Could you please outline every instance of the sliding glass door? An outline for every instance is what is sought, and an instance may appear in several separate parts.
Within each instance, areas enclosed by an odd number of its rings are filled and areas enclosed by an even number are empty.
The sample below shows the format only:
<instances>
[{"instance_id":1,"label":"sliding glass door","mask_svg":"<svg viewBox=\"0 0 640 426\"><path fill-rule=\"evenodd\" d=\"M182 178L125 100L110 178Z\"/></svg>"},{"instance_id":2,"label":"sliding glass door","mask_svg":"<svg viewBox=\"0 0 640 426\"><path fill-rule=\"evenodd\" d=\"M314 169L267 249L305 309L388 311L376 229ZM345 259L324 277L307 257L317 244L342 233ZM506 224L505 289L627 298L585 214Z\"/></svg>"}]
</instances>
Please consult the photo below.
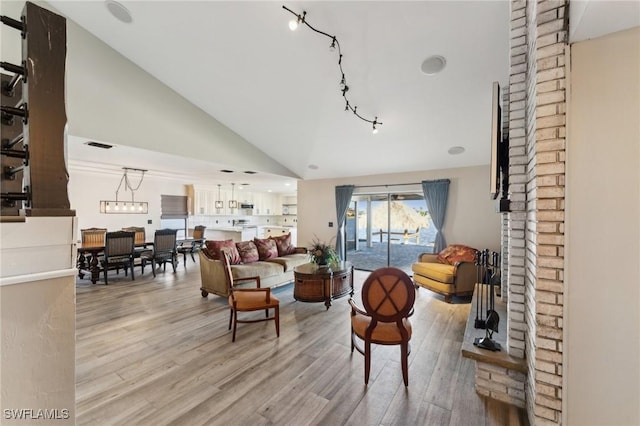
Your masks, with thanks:
<instances>
[{"instance_id":1,"label":"sliding glass door","mask_svg":"<svg viewBox=\"0 0 640 426\"><path fill-rule=\"evenodd\" d=\"M412 265L421 253L432 252L435 239L435 230L421 192L388 192L386 193L364 194L354 195L347 215L346 222L347 260L351 261L356 269L371 270L387 266L394 266L410 274Z\"/></svg>"}]
</instances>

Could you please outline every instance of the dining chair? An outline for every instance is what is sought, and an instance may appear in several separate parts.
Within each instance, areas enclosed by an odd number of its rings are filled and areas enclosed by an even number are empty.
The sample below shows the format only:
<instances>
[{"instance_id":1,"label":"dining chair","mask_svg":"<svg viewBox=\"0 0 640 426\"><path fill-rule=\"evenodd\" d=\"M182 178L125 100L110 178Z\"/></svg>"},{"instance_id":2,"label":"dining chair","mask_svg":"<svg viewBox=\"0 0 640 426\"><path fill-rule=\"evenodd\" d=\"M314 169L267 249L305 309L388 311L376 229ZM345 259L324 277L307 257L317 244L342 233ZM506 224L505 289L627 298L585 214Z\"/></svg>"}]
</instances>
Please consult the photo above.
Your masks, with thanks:
<instances>
[{"instance_id":1,"label":"dining chair","mask_svg":"<svg viewBox=\"0 0 640 426\"><path fill-rule=\"evenodd\" d=\"M89 228L81 229L81 244L84 246L94 245L97 246L105 246L105 236L107 232L107 228L99 228L93 227ZM77 265L78 269L82 271L82 269L91 264L92 259L92 255L83 253L84 252L78 252ZM84 274L80 271L80 277L82 278Z\"/></svg>"},{"instance_id":2,"label":"dining chair","mask_svg":"<svg viewBox=\"0 0 640 426\"><path fill-rule=\"evenodd\" d=\"M227 249L222 249L221 252L226 277L230 292L228 299L230 309L229 330L233 325L232 338L232 342L235 342L237 323L249 323L274 320L275 324L277 337L279 337L279 300L271 293L271 288L260 288L260 276L239 278L234 278L231 269L231 256ZM247 312L263 310L265 310L265 318L238 319L238 312ZM256 288L238 288L234 286L238 281L256 281ZM274 309L274 315L269 317L269 309Z\"/></svg>"},{"instance_id":3,"label":"dining chair","mask_svg":"<svg viewBox=\"0 0 640 426\"><path fill-rule=\"evenodd\" d=\"M361 292L363 309L357 306L353 299L348 300L351 307L351 352L355 349L365 356L365 384L368 384L371 361L371 344L390 345L400 345L401 362L404 384L408 387L408 356L410 352L409 342L412 334L412 327L408 317L412 315L415 298L415 288L411 279L406 273L399 269L391 267L385 267L373 271L364 282ZM359 345L358 339L364 342L364 349Z\"/></svg>"},{"instance_id":4,"label":"dining chair","mask_svg":"<svg viewBox=\"0 0 640 426\"><path fill-rule=\"evenodd\" d=\"M134 271L134 242L135 236L133 232L119 231L113 232L106 232L105 241L104 257L101 261L101 266L104 272L105 285L108 284L108 271L115 268L119 274L119 267L123 268L126 276L130 267L131 271L131 279L135 280Z\"/></svg>"},{"instance_id":5,"label":"dining chair","mask_svg":"<svg viewBox=\"0 0 640 426\"><path fill-rule=\"evenodd\" d=\"M151 253L153 248L147 247L146 235L146 231L145 227L135 227L133 226L131 227L122 228L123 231L131 232L135 232L134 247L134 266L141 266L141 272L144 272L142 255L145 253Z\"/></svg>"},{"instance_id":6,"label":"dining chair","mask_svg":"<svg viewBox=\"0 0 640 426\"><path fill-rule=\"evenodd\" d=\"M156 230L154 236L154 243L153 250L142 254L142 272L147 262L151 260L153 276L156 277L156 263L163 264L163 271L166 271L166 263L171 262L174 274L176 271L177 256L176 241L177 231L174 229L163 229L159 230Z\"/></svg>"},{"instance_id":7,"label":"dining chair","mask_svg":"<svg viewBox=\"0 0 640 426\"><path fill-rule=\"evenodd\" d=\"M179 254L183 254L183 261L186 268L186 264L187 254L190 254L193 261L195 263L195 258L194 254L198 252L202 247L204 243L204 232L207 226L197 225L194 229L191 240L190 242L183 242L177 247L177 251Z\"/></svg>"}]
</instances>

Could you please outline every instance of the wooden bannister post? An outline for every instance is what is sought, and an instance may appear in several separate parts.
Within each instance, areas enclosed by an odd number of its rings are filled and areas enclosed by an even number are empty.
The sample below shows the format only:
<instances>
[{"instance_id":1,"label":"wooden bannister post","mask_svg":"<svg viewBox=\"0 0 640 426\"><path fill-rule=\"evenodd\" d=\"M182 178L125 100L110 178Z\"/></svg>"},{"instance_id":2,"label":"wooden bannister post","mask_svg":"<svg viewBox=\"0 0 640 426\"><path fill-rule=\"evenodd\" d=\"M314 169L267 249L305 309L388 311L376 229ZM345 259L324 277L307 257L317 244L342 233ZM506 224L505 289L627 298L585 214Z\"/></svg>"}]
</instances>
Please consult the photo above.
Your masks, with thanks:
<instances>
[{"instance_id":1,"label":"wooden bannister post","mask_svg":"<svg viewBox=\"0 0 640 426\"><path fill-rule=\"evenodd\" d=\"M13 108L13 124L22 122L23 148L28 154L25 159L7 158L15 154L4 149L11 139L4 136L5 132L4 118L9 116L3 112L3 165L22 161L25 170L14 174L11 178L16 182L11 184L7 170L3 170L3 201L2 216L18 215L25 216L75 216L75 211L70 209L67 187L69 178L65 160L65 127L67 122L65 101L66 19L32 3L26 2L21 21L14 21L22 24L22 55L25 72L21 83L15 84L16 90L21 86L21 99L15 96L5 104L5 94L3 89L3 107ZM19 209L20 201L15 201L16 192L21 192L27 195L23 208ZM19 134L19 130L14 130L9 137ZM18 191L9 191L9 187Z\"/></svg>"}]
</instances>

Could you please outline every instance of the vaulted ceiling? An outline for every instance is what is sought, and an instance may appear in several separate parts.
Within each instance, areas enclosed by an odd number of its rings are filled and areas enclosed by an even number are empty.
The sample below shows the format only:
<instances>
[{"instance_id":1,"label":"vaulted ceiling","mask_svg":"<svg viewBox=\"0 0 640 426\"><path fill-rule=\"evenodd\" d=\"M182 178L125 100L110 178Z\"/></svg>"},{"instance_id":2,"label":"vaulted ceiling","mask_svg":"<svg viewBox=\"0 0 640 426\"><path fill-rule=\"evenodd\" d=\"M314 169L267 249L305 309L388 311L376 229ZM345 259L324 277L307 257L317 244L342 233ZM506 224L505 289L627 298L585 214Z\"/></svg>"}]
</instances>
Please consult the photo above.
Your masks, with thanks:
<instances>
[{"instance_id":1,"label":"vaulted ceiling","mask_svg":"<svg viewBox=\"0 0 640 426\"><path fill-rule=\"evenodd\" d=\"M104 1L49 1L59 11L202 109L303 179L352 176L489 164L492 81L508 84L509 44L509 2L502 1L338 1L334 2L212 1L120 1L133 18L129 24L114 18ZM303 26L292 32L287 25L293 17L282 5L298 13L306 12L306 22L338 39L343 53L342 64L347 80L349 101L363 117L382 121L377 134L372 134L372 125L345 111L345 101L339 88L338 53L329 51L331 40ZM620 25L613 7L600 7L599 3L621 2L573 2L583 25L572 32L588 39L590 28L604 26L606 33ZM429 76L420 69L424 59L439 54L447 60L443 71ZM165 168L180 167L180 159L167 158ZM447 152L452 147L464 147L464 153L453 155ZM627 5L623 14L634 13Z\"/></svg>"}]
</instances>

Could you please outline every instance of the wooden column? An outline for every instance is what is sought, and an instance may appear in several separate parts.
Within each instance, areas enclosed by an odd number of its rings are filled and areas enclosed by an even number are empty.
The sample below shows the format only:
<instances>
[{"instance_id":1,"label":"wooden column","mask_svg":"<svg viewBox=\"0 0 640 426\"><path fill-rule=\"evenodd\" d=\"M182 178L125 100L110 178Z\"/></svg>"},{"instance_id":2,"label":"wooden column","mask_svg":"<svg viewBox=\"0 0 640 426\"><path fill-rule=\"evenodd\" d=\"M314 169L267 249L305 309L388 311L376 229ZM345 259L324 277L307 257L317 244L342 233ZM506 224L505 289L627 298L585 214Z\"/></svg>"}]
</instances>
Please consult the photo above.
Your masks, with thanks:
<instances>
[{"instance_id":1,"label":"wooden column","mask_svg":"<svg viewBox=\"0 0 640 426\"><path fill-rule=\"evenodd\" d=\"M75 216L75 212L71 210L67 191L68 175L65 159L65 127L67 122L65 103L66 19L27 1L23 10L21 20L7 25L19 27L23 35L22 44L23 66L27 73L15 87L21 86L21 98L2 95L3 107L19 108L25 117L3 113L3 123L12 118L13 123L22 124L22 129L14 129L7 132L13 134L23 134L23 145L29 156L23 161L26 166L23 173L15 173L10 181L7 176L3 176L3 207L0 212L4 221L7 216ZM26 201L12 202L10 194L14 189L27 195ZM10 130L8 126L3 125L3 157L12 157L5 149L5 130ZM3 159L3 165L14 165L15 159Z\"/></svg>"}]
</instances>

